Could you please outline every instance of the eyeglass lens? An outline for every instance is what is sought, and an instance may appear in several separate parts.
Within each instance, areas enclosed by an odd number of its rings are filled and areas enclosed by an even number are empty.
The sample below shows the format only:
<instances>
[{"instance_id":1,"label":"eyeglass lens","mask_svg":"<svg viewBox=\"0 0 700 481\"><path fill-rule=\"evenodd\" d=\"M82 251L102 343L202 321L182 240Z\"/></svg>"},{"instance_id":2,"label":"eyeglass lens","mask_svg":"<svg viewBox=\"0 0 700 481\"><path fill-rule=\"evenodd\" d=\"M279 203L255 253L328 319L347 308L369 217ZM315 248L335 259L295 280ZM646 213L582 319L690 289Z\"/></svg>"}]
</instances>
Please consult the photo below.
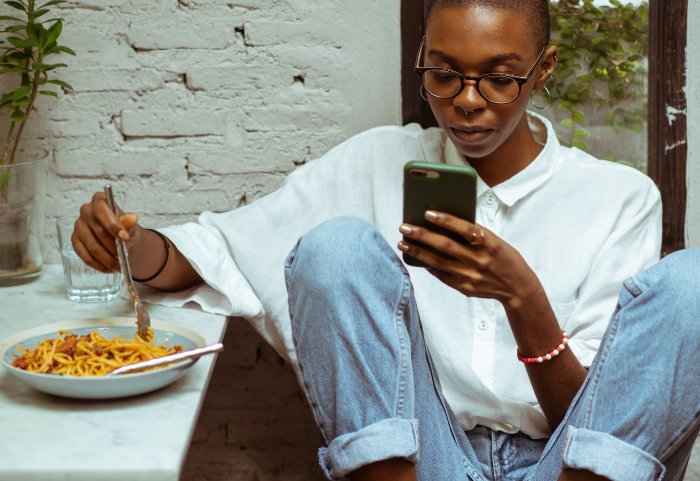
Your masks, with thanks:
<instances>
[{"instance_id":1,"label":"eyeglass lens","mask_svg":"<svg viewBox=\"0 0 700 481\"><path fill-rule=\"evenodd\" d=\"M494 75L482 77L477 82L477 89L482 96L489 101L496 103L508 103L514 101L518 96L520 91L520 87L517 81L508 77ZM463 86L460 77L456 74L446 70L436 69L425 71L422 77L423 85L428 92L436 97L445 98L451 98L457 95Z\"/></svg>"}]
</instances>

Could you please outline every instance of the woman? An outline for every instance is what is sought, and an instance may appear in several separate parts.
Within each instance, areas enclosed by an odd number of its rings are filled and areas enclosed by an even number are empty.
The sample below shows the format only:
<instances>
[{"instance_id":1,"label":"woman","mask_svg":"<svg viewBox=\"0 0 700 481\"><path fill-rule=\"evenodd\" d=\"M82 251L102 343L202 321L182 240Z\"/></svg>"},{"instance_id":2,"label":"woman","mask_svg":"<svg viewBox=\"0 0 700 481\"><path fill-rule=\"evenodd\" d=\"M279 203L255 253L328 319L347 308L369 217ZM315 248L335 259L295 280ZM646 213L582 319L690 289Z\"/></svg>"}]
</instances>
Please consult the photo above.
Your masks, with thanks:
<instances>
[{"instance_id":1,"label":"woman","mask_svg":"<svg viewBox=\"0 0 700 481\"><path fill-rule=\"evenodd\" d=\"M700 287L694 274L700 266L698 251L679 252L639 274L657 261L660 248L660 201L652 181L637 172L559 145L549 121L526 110L533 93L544 89L556 66L556 47L550 46L547 1L483 0L434 0L429 13L426 34L416 69L440 128L424 130L416 126L378 128L356 136L290 175L282 189L247 207L223 214L203 213L198 222L150 232L138 226L135 215L112 216L100 193L82 207L73 238L75 250L87 263L105 272L117 269L113 237L128 241L134 276L163 291L187 291L157 296L153 300L179 305L192 299L211 311L246 316L278 351L292 360L326 443L318 455L328 479L374 480L597 479L681 479L698 429L698 395L692 381L700 375L697 348ZM471 244L466 246L416 226L401 224L402 167L410 159L471 165L478 172L477 225L439 212L426 212L426 219L461 234ZM399 251L408 252L431 268L406 268L398 258ZM419 249L414 239L437 248L444 256Z\"/></svg>"}]
</instances>

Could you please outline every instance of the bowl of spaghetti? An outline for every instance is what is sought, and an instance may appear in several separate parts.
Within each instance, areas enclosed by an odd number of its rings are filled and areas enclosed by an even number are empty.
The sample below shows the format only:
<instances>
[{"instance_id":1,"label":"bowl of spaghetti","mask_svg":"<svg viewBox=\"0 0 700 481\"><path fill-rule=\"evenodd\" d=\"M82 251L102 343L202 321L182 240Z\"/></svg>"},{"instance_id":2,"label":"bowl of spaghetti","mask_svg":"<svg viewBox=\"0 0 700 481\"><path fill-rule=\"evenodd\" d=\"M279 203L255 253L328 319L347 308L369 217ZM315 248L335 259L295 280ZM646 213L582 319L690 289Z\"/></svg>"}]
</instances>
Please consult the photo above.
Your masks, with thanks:
<instances>
[{"instance_id":1,"label":"bowl of spaghetti","mask_svg":"<svg viewBox=\"0 0 700 481\"><path fill-rule=\"evenodd\" d=\"M42 392L66 397L86 399L107 399L137 395L159 389L177 380L195 363L190 359L145 371L108 377L109 372L119 367L141 361L164 356L175 352L193 349L206 346L204 338L192 330L174 324L156 320L152 320L149 339L141 339L136 334L136 321L132 318L94 318L53 323L20 332L0 342L0 362L8 373L30 386Z\"/></svg>"}]
</instances>

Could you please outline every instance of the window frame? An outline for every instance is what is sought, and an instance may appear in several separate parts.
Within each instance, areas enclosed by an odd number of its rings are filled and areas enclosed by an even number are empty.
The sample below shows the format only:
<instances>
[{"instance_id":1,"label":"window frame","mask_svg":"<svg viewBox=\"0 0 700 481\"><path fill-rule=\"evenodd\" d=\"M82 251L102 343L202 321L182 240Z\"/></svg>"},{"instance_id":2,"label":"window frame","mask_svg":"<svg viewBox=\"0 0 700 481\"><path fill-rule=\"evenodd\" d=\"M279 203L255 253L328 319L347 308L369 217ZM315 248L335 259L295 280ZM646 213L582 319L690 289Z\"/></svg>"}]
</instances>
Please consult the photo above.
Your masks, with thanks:
<instances>
[{"instance_id":1,"label":"window frame","mask_svg":"<svg viewBox=\"0 0 700 481\"><path fill-rule=\"evenodd\" d=\"M685 231L687 200L687 140L686 57L688 0L649 0L649 20L648 135L648 173L660 189L663 205L663 229L662 256L685 248ZM420 84L413 70L416 53L424 33L425 18L430 0L401 0L402 64L402 111L404 124L416 122L426 128L437 125L428 104L420 98Z\"/></svg>"}]
</instances>

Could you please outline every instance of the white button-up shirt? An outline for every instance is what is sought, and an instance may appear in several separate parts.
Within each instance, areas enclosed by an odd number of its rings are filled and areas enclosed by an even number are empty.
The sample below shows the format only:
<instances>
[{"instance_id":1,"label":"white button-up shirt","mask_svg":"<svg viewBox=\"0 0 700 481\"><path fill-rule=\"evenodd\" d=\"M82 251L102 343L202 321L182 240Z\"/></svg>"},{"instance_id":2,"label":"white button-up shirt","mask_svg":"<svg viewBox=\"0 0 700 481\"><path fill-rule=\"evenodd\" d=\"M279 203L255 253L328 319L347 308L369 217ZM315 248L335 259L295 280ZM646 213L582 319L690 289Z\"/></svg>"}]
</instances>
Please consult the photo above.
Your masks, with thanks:
<instances>
[{"instance_id":1,"label":"white button-up shirt","mask_svg":"<svg viewBox=\"0 0 700 481\"><path fill-rule=\"evenodd\" d=\"M375 128L354 137L289 175L283 187L250 205L225 213L204 212L197 222L162 229L207 283L177 294L152 293L149 300L176 306L193 300L210 312L247 317L269 343L296 366L283 275L283 261L299 237L319 223L340 215L355 215L372 222L394 249L401 237L403 165L410 160L456 163L465 162L441 129L411 126ZM622 281L658 260L661 238L661 209L659 191L648 177L629 167L596 159L580 150L561 147L548 120L529 113L535 135L544 146L538 157L525 169L503 183L490 187L477 178L477 221L516 248L539 277L562 328L570 333L570 347L583 365L590 365L615 306ZM445 396L465 430L478 424L510 433L521 431L536 439L551 434L523 366L516 358L516 345L502 305L496 300L470 298L441 283L422 268L409 267L424 331Z\"/></svg>"}]
</instances>

